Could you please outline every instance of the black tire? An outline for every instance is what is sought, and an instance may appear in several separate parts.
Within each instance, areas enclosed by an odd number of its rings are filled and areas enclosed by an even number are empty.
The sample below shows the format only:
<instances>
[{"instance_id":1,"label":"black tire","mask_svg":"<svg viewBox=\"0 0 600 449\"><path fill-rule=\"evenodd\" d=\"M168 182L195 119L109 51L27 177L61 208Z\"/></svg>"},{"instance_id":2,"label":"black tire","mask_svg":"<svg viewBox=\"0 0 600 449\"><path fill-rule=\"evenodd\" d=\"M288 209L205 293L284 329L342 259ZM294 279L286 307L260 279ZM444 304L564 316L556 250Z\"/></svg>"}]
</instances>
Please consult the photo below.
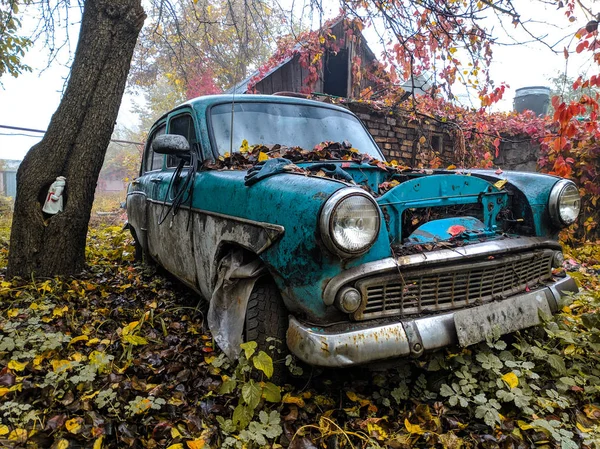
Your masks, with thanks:
<instances>
[{"instance_id":1,"label":"black tire","mask_svg":"<svg viewBox=\"0 0 600 449\"><path fill-rule=\"evenodd\" d=\"M286 334L288 327L288 312L284 305L278 289L272 280L263 277L257 281L249 298L246 314L244 336L246 341L256 341L259 349L265 352L273 359L274 373L271 379L275 384L285 381L288 370L285 364L286 357L289 353L286 342Z\"/></svg>"}]
</instances>

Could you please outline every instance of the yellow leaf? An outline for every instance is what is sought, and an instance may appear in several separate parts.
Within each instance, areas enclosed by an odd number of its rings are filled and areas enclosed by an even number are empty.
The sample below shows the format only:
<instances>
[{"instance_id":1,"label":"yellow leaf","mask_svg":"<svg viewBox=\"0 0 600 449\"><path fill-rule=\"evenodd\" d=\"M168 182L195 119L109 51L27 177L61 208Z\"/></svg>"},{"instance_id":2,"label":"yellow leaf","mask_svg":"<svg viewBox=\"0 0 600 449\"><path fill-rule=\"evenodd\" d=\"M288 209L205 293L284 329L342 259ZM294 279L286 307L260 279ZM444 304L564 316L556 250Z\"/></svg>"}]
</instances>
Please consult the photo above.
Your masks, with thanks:
<instances>
[{"instance_id":1,"label":"yellow leaf","mask_svg":"<svg viewBox=\"0 0 600 449\"><path fill-rule=\"evenodd\" d=\"M32 310L37 310L39 309L39 305L37 303L34 303L30 304L29 308Z\"/></svg>"},{"instance_id":2,"label":"yellow leaf","mask_svg":"<svg viewBox=\"0 0 600 449\"><path fill-rule=\"evenodd\" d=\"M2 397L9 393L11 390L8 388L4 387L0 387L0 397Z\"/></svg>"},{"instance_id":3,"label":"yellow leaf","mask_svg":"<svg viewBox=\"0 0 600 449\"><path fill-rule=\"evenodd\" d=\"M426 138L425 136L421 136L419 140L420 145L421 144L425 144L426 142Z\"/></svg>"},{"instance_id":4,"label":"yellow leaf","mask_svg":"<svg viewBox=\"0 0 600 449\"><path fill-rule=\"evenodd\" d=\"M19 372L24 370L26 367L28 362L24 363L12 360L8 363L8 368L14 371L15 371Z\"/></svg>"},{"instance_id":5,"label":"yellow leaf","mask_svg":"<svg viewBox=\"0 0 600 449\"><path fill-rule=\"evenodd\" d=\"M404 422L406 430L410 433L413 434L417 434L421 435L425 433L425 431L418 424L414 424L414 425L409 422L407 418L405 418L405 422Z\"/></svg>"},{"instance_id":6,"label":"yellow leaf","mask_svg":"<svg viewBox=\"0 0 600 449\"><path fill-rule=\"evenodd\" d=\"M268 160L269 158L267 154L263 152L260 152L258 157L258 161L260 162Z\"/></svg>"},{"instance_id":7,"label":"yellow leaf","mask_svg":"<svg viewBox=\"0 0 600 449\"><path fill-rule=\"evenodd\" d=\"M386 431L380 426L374 423L368 422L367 425L368 434L373 437L380 441L387 439L388 435Z\"/></svg>"},{"instance_id":8,"label":"yellow leaf","mask_svg":"<svg viewBox=\"0 0 600 449\"><path fill-rule=\"evenodd\" d=\"M80 341L85 341L89 340L89 337L86 335L83 335L76 337L70 340L69 345L73 344Z\"/></svg>"},{"instance_id":9,"label":"yellow leaf","mask_svg":"<svg viewBox=\"0 0 600 449\"><path fill-rule=\"evenodd\" d=\"M74 362L67 360L54 360L51 362L53 369L53 371L58 372L67 371L73 368Z\"/></svg>"},{"instance_id":10,"label":"yellow leaf","mask_svg":"<svg viewBox=\"0 0 600 449\"><path fill-rule=\"evenodd\" d=\"M8 318L13 318L18 316L19 314L19 309L13 308L7 311Z\"/></svg>"},{"instance_id":11,"label":"yellow leaf","mask_svg":"<svg viewBox=\"0 0 600 449\"><path fill-rule=\"evenodd\" d=\"M140 336L126 335L123 338L124 341L133 345L144 345L148 344L148 341L144 338Z\"/></svg>"},{"instance_id":12,"label":"yellow leaf","mask_svg":"<svg viewBox=\"0 0 600 449\"><path fill-rule=\"evenodd\" d=\"M456 169L456 165L452 164L453 165L449 165L447 168L447 170L452 170Z\"/></svg>"},{"instance_id":13,"label":"yellow leaf","mask_svg":"<svg viewBox=\"0 0 600 449\"><path fill-rule=\"evenodd\" d=\"M98 338L93 338L88 341L87 340L86 346L92 346L100 342L100 339Z\"/></svg>"},{"instance_id":14,"label":"yellow leaf","mask_svg":"<svg viewBox=\"0 0 600 449\"><path fill-rule=\"evenodd\" d=\"M286 393L283 398L281 402L289 404L294 404L301 408L302 408L306 405L305 404L304 400L300 397L293 396L288 393Z\"/></svg>"},{"instance_id":15,"label":"yellow leaf","mask_svg":"<svg viewBox=\"0 0 600 449\"><path fill-rule=\"evenodd\" d=\"M169 405L178 406L184 405L186 403L182 400L174 397L171 397L167 402Z\"/></svg>"},{"instance_id":16,"label":"yellow leaf","mask_svg":"<svg viewBox=\"0 0 600 449\"><path fill-rule=\"evenodd\" d=\"M60 439L56 446L57 449L67 449L69 446L69 441L65 439Z\"/></svg>"},{"instance_id":17,"label":"yellow leaf","mask_svg":"<svg viewBox=\"0 0 600 449\"><path fill-rule=\"evenodd\" d=\"M240 153L244 154L248 152L249 150L249 145L247 140L245 139L243 139L240 148Z\"/></svg>"},{"instance_id":18,"label":"yellow leaf","mask_svg":"<svg viewBox=\"0 0 600 449\"><path fill-rule=\"evenodd\" d=\"M54 308L52 313L53 317L60 317L65 313L68 311L68 306L65 306L61 308L57 307Z\"/></svg>"},{"instance_id":19,"label":"yellow leaf","mask_svg":"<svg viewBox=\"0 0 600 449\"><path fill-rule=\"evenodd\" d=\"M4 425L0 425L0 436L3 436L8 434L9 433L9 429L8 426Z\"/></svg>"},{"instance_id":20,"label":"yellow leaf","mask_svg":"<svg viewBox=\"0 0 600 449\"><path fill-rule=\"evenodd\" d=\"M168 449L184 449L184 447L182 443L177 443L172 445L171 445L166 448Z\"/></svg>"},{"instance_id":21,"label":"yellow leaf","mask_svg":"<svg viewBox=\"0 0 600 449\"><path fill-rule=\"evenodd\" d=\"M177 438L181 438L182 436L178 429L175 427L171 427L170 431L171 435L171 438L175 439Z\"/></svg>"},{"instance_id":22,"label":"yellow leaf","mask_svg":"<svg viewBox=\"0 0 600 449\"><path fill-rule=\"evenodd\" d=\"M205 447L206 443L204 439L201 438L185 442L189 449L201 449Z\"/></svg>"},{"instance_id":23,"label":"yellow leaf","mask_svg":"<svg viewBox=\"0 0 600 449\"><path fill-rule=\"evenodd\" d=\"M576 426L581 432L588 433L592 432L594 430L591 428L587 428L583 426L583 425L578 422L577 421Z\"/></svg>"},{"instance_id":24,"label":"yellow leaf","mask_svg":"<svg viewBox=\"0 0 600 449\"><path fill-rule=\"evenodd\" d=\"M82 401L86 401L87 400L92 399L99 394L99 391L95 391L95 392L88 394L82 396L81 399Z\"/></svg>"},{"instance_id":25,"label":"yellow leaf","mask_svg":"<svg viewBox=\"0 0 600 449\"><path fill-rule=\"evenodd\" d=\"M524 421L520 420L518 420L517 423L518 427L522 430L530 430L534 427Z\"/></svg>"},{"instance_id":26,"label":"yellow leaf","mask_svg":"<svg viewBox=\"0 0 600 449\"><path fill-rule=\"evenodd\" d=\"M81 432L82 430L82 425L83 419L79 417L77 417L66 421L65 426L68 431L73 434L77 434Z\"/></svg>"},{"instance_id":27,"label":"yellow leaf","mask_svg":"<svg viewBox=\"0 0 600 449\"><path fill-rule=\"evenodd\" d=\"M14 441L21 443L24 443L27 439L27 430L23 429L16 429L11 432L10 433L8 439Z\"/></svg>"},{"instance_id":28,"label":"yellow leaf","mask_svg":"<svg viewBox=\"0 0 600 449\"><path fill-rule=\"evenodd\" d=\"M502 376L502 379L511 389L517 387L519 383L518 377L512 371L508 373L507 373Z\"/></svg>"},{"instance_id":29,"label":"yellow leaf","mask_svg":"<svg viewBox=\"0 0 600 449\"><path fill-rule=\"evenodd\" d=\"M123 327L122 334L124 336L129 334L138 326L139 322L140 321L134 321Z\"/></svg>"},{"instance_id":30,"label":"yellow leaf","mask_svg":"<svg viewBox=\"0 0 600 449\"><path fill-rule=\"evenodd\" d=\"M52 291L51 282L50 280L47 280L40 285L40 287L38 287L38 291L45 291L50 292Z\"/></svg>"},{"instance_id":31,"label":"yellow leaf","mask_svg":"<svg viewBox=\"0 0 600 449\"><path fill-rule=\"evenodd\" d=\"M99 438L98 437L94 443L93 448L94 449L101 449L102 447L103 437L105 436L101 435Z\"/></svg>"},{"instance_id":32,"label":"yellow leaf","mask_svg":"<svg viewBox=\"0 0 600 449\"><path fill-rule=\"evenodd\" d=\"M593 420L596 421L600 419L600 408L592 404L589 404L585 406L583 410L585 414L588 418Z\"/></svg>"},{"instance_id":33,"label":"yellow leaf","mask_svg":"<svg viewBox=\"0 0 600 449\"><path fill-rule=\"evenodd\" d=\"M360 400L355 392L351 391L346 391L346 394L349 399L354 402L358 402Z\"/></svg>"},{"instance_id":34,"label":"yellow leaf","mask_svg":"<svg viewBox=\"0 0 600 449\"><path fill-rule=\"evenodd\" d=\"M451 47L449 50L450 53L453 54L458 50L454 47Z\"/></svg>"},{"instance_id":35,"label":"yellow leaf","mask_svg":"<svg viewBox=\"0 0 600 449\"><path fill-rule=\"evenodd\" d=\"M503 188L508 181L505 179L501 180L500 180L495 183L494 186L495 187L500 190L501 189Z\"/></svg>"},{"instance_id":36,"label":"yellow leaf","mask_svg":"<svg viewBox=\"0 0 600 449\"><path fill-rule=\"evenodd\" d=\"M571 344L567 346L564 351L565 355L569 355L575 352L576 349L574 345L572 344Z\"/></svg>"},{"instance_id":37,"label":"yellow leaf","mask_svg":"<svg viewBox=\"0 0 600 449\"><path fill-rule=\"evenodd\" d=\"M33 363L34 368L39 368L45 358L45 356L43 355L38 355L34 358Z\"/></svg>"}]
</instances>

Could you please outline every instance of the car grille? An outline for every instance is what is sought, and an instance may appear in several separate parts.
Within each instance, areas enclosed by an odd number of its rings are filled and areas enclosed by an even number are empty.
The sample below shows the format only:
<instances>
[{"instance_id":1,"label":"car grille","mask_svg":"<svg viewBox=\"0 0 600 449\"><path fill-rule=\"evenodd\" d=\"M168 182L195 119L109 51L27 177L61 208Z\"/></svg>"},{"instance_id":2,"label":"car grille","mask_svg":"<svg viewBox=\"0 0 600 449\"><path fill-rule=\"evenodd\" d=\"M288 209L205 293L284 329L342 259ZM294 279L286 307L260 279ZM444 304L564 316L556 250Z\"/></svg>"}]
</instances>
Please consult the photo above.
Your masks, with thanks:
<instances>
[{"instance_id":1,"label":"car grille","mask_svg":"<svg viewBox=\"0 0 600 449\"><path fill-rule=\"evenodd\" d=\"M357 282L356 286L362 294L363 304L354 315L355 320L362 320L390 316L403 316L457 309L472 305L477 305L497 299L502 299L527 289L551 277L553 250L541 250L533 252L481 261L442 267L414 269L403 269L399 267L398 273L374 278L370 278Z\"/></svg>"}]
</instances>

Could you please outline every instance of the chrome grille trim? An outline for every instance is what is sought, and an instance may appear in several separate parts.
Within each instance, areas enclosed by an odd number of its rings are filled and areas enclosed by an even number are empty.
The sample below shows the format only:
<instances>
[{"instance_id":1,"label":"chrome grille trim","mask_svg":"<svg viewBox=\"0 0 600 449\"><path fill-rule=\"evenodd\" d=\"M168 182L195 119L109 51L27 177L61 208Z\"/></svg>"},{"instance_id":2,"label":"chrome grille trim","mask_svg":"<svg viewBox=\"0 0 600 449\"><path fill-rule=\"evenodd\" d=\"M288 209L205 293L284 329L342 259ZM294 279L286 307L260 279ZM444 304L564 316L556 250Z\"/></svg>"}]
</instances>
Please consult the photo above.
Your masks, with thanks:
<instances>
[{"instance_id":1,"label":"chrome grille trim","mask_svg":"<svg viewBox=\"0 0 600 449\"><path fill-rule=\"evenodd\" d=\"M408 316L426 313L433 313L462 308L472 305L478 305L498 299L502 299L520 292L526 291L528 287L532 287L551 277L551 264L554 251L546 249L508 256L497 256L492 260L483 260L433 268L427 267L408 269L399 269L396 273L363 279L357 282L356 286L363 296L363 304L353 316L356 321L391 316Z\"/></svg>"}]
</instances>

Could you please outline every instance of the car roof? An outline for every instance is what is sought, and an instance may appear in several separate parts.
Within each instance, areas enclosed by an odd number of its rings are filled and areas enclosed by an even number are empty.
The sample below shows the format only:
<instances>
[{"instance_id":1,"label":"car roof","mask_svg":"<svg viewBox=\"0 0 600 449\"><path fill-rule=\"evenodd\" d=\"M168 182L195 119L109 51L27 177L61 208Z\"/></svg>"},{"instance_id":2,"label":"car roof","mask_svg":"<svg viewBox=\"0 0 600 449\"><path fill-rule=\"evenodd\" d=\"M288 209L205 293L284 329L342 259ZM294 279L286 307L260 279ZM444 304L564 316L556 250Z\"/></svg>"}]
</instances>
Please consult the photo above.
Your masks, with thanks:
<instances>
[{"instance_id":1,"label":"car roof","mask_svg":"<svg viewBox=\"0 0 600 449\"><path fill-rule=\"evenodd\" d=\"M168 115L177 110L190 106L194 109L199 110L206 109L213 105L223 103L236 102L275 103L281 103L318 106L341 111L351 113L348 109L332 104L314 100L282 95L243 94L239 95L225 94L218 95L209 95L197 97L189 100L177 106L160 117L157 122L163 119Z\"/></svg>"}]
</instances>

